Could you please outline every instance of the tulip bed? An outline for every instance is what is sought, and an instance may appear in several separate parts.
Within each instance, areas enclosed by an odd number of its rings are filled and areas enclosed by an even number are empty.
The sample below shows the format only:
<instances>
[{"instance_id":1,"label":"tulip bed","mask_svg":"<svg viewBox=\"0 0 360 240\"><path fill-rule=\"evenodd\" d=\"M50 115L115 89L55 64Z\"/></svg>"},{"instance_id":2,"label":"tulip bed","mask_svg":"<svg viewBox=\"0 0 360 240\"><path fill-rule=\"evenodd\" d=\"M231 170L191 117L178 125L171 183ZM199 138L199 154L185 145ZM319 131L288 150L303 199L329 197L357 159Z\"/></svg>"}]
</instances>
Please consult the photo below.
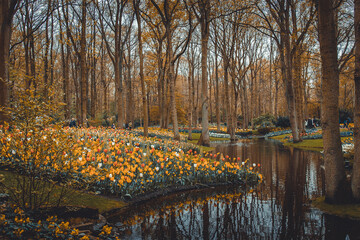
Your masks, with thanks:
<instances>
[{"instance_id":1,"label":"tulip bed","mask_svg":"<svg viewBox=\"0 0 360 240\"><path fill-rule=\"evenodd\" d=\"M49 128L42 131L40 140L33 136L26 141L27 149L31 149L31 144L37 141L49 141L54 144L47 144L47 154L45 161L40 164L36 165L37 171L51 179L70 182L73 187L92 191L99 194L114 195L120 197L137 195L176 185L188 185L216 183L234 183L238 184L248 182L257 183L261 178L254 166L247 166L246 162L229 162L215 154L204 155L199 153L199 149L194 145L155 137L146 138L127 131L102 128L78 129L59 129L55 131ZM23 154L27 154L26 159L32 158L31 151L20 154L23 143L21 139L25 140L29 136L24 136L24 133L17 129L10 130L3 127L0 135L0 143L2 147L0 167L14 169L25 174L29 168L28 161L23 161ZM64 135L67 143L70 147L63 151L60 157L55 158L55 153L64 140Z\"/></svg>"},{"instance_id":2,"label":"tulip bed","mask_svg":"<svg viewBox=\"0 0 360 240\"><path fill-rule=\"evenodd\" d=\"M62 239L85 240L90 240L89 234L79 231L79 229L71 227L69 222L60 220L55 216L50 216L45 220L36 220L28 213L19 208L14 208L8 207L0 216L0 237L4 236L8 237L5 239ZM97 239L104 239L108 240L113 239L119 239L116 235L111 226L104 225L97 234Z\"/></svg>"}]
</instances>

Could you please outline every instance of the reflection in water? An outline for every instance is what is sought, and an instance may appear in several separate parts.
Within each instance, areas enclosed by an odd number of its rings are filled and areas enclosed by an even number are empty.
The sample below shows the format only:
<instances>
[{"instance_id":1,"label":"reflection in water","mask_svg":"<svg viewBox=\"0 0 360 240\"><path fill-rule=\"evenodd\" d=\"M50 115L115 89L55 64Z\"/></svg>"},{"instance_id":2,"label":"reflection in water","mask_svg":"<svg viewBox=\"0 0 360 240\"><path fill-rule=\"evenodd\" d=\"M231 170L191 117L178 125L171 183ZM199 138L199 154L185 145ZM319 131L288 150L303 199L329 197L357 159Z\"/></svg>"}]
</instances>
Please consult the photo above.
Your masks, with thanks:
<instances>
[{"instance_id":1,"label":"reflection in water","mask_svg":"<svg viewBox=\"0 0 360 240\"><path fill-rule=\"evenodd\" d=\"M360 233L359 222L329 216L309 206L309 199L323 195L324 188L320 154L293 149L286 149L275 143L263 140L256 141L246 141L235 144L219 145L215 149L231 159L240 157L240 162L248 158L252 162L261 164L260 170L264 177L265 181L253 190L233 187L208 189L183 193L151 201L143 205L126 209L108 219L116 224L123 233L122 239L359 239Z\"/></svg>"}]
</instances>

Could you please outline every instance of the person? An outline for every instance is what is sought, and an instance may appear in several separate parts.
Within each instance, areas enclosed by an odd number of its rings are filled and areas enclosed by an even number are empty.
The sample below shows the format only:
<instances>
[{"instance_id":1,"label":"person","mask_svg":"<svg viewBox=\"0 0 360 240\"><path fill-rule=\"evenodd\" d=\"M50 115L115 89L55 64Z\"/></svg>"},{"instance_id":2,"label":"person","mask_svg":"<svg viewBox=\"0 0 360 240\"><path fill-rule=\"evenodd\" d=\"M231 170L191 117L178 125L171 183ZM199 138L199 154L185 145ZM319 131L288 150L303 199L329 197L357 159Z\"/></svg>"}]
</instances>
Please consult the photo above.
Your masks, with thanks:
<instances>
[{"instance_id":1,"label":"person","mask_svg":"<svg viewBox=\"0 0 360 240\"><path fill-rule=\"evenodd\" d=\"M72 118L70 122L69 127L77 127L76 121L75 118Z\"/></svg>"},{"instance_id":2,"label":"person","mask_svg":"<svg viewBox=\"0 0 360 240\"><path fill-rule=\"evenodd\" d=\"M311 129L312 128L314 128L313 120L309 118L307 122L307 127Z\"/></svg>"},{"instance_id":3,"label":"person","mask_svg":"<svg viewBox=\"0 0 360 240\"><path fill-rule=\"evenodd\" d=\"M88 128L90 127L90 125L87 118L85 120L85 127Z\"/></svg>"},{"instance_id":4,"label":"person","mask_svg":"<svg viewBox=\"0 0 360 240\"><path fill-rule=\"evenodd\" d=\"M125 123L125 129L127 130L129 128L129 124L127 123Z\"/></svg>"},{"instance_id":5,"label":"person","mask_svg":"<svg viewBox=\"0 0 360 240\"><path fill-rule=\"evenodd\" d=\"M129 130L132 130L132 122L130 121L128 125Z\"/></svg>"}]
</instances>

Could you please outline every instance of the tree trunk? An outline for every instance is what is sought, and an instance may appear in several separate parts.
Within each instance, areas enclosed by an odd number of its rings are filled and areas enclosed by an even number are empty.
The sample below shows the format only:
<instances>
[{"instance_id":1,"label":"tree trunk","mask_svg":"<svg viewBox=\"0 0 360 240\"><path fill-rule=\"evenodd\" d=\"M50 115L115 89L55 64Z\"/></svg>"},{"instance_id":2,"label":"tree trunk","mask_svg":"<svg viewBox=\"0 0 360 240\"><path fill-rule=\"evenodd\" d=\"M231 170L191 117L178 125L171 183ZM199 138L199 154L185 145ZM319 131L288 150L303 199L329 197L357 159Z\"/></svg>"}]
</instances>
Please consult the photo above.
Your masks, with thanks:
<instances>
[{"instance_id":1,"label":"tree trunk","mask_svg":"<svg viewBox=\"0 0 360 240\"><path fill-rule=\"evenodd\" d=\"M296 111L296 104L295 99L294 86L292 74L292 61L291 54L290 37L289 14L288 10L290 5L289 0L287 0L287 7L284 11L285 19L283 30L281 37L281 40L283 44L284 49L281 50L282 73L284 83L286 87L285 92L286 92L286 96L288 107L288 111L290 122L292 133L294 143L302 141L299 134L298 121Z\"/></svg>"},{"instance_id":2,"label":"tree trunk","mask_svg":"<svg viewBox=\"0 0 360 240\"><path fill-rule=\"evenodd\" d=\"M91 77L91 89L90 93L91 97L90 96L91 102L91 106L90 110L91 116L94 120L95 119L96 111L97 95L96 72L96 68L97 60L95 54L96 42L96 38L95 23L93 26L93 38L92 57L91 55L92 60Z\"/></svg>"},{"instance_id":3,"label":"tree trunk","mask_svg":"<svg viewBox=\"0 0 360 240\"><path fill-rule=\"evenodd\" d=\"M320 50L322 65L322 103L321 118L323 133L325 172L325 201L329 203L342 203L344 199L344 190L345 178L344 163L341 146L339 123L338 124L339 114L338 104L339 98L339 76L337 56L336 25L334 11L334 0L320 0L318 14L319 12L319 34Z\"/></svg>"},{"instance_id":4,"label":"tree trunk","mask_svg":"<svg viewBox=\"0 0 360 240\"><path fill-rule=\"evenodd\" d=\"M63 76L63 100L65 104L64 109L64 116L65 120L70 120L70 80L69 75L70 67L69 69L70 59L70 48L69 44L66 44L65 43L65 38L64 40L63 34L61 20L59 22L60 33L61 51L62 66ZM66 53L65 50L65 45L66 45ZM59 14L59 19L60 17L60 12Z\"/></svg>"},{"instance_id":5,"label":"tree trunk","mask_svg":"<svg viewBox=\"0 0 360 240\"><path fill-rule=\"evenodd\" d=\"M87 116L87 96L86 98L87 84L86 63L86 0L82 0L82 12L81 29L80 50L80 68L81 73L80 90L81 111L80 112L80 123L83 124L85 123Z\"/></svg>"},{"instance_id":6,"label":"tree trunk","mask_svg":"<svg viewBox=\"0 0 360 240\"><path fill-rule=\"evenodd\" d=\"M200 11L201 17L200 15L201 37L201 69L202 73L201 82L201 93L202 115L202 141L199 141L199 144L205 146L210 146L209 126L208 115L208 79L207 66L208 50L209 28L209 18L210 4L209 0L207 0L202 3L199 3L200 7Z\"/></svg>"},{"instance_id":7,"label":"tree trunk","mask_svg":"<svg viewBox=\"0 0 360 240\"><path fill-rule=\"evenodd\" d=\"M228 70L229 68L228 60L226 58L224 61L224 83L225 93L224 91L225 99L226 113L227 129L227 133L229 133L231 139L234 138L234 127L232 123L232 117L231 108L230 95Z\"/></svg>"},{"instance_id":8,"label":"tree trunk","mask_svg":"<svg viewBox=\"0 0 360 240\"><path fill-rule=\"evenodd\" d=\"M126 121L127 123L135 121L134 120L133 114L134 112L133 93L132 87L131 68L131 48L129 45L128 50L128 62L127 71L126 90Z\"/></svg>"},{"instance_id":9,"label":"tree trunk","mask_svg":"<svg viewBox=\"0 0 360 240\"><path fill-rule=\"evenodd\" d=\"M188 109L189 117L189 125L188 136L188 140L192 140L192 129L193 111L192 93L192 89L193 73L192 64L193 64L190 59L190 56L189 58L189 65L188 63L189 71L188 82L189 100L189 111Z\"/></svg>"},{"instance_id":10,"label":"tree trunk","mask_svg":"<svg viewBox=\"0 0 360 240\"><path fill-rule=\"evenodd\" d=\"M46 19L45 28L45 44L44 63L44 79L43 94L46 99L48 96L48 84L49 64L49 57L48 59L50 43L49 36L49 18ZM49 0L48 2L47 13L45 14L49 15L51 4L51 0Z\"/></svg>"},{"instance_id":11,"label":"tree trunk","mask_svg":"<svg viewBox=\"0 0 360 240\"><path fill-rule=\"evenodd\" d=\"M216 85L215 102L216 114L217 130L220 131L220 107L219 90L219 83L218 66L218 48L217 44L218 44L217 40L216 27L216 23L215 26L215 79Z\"/></svg>"},{"instance_id":12,"label":"tree trunk","mask_svg":"<svg viewBox=\"0 0 360 240\"><path fill-rule=\"evenodd\" d=\"M354 77L355 83L355 96L354 119L354 139L355 143L354 148L355 149L353 170L352 175L352 181L351 183L352 193L356 202L360 202L360 0L355 0L355 24L354 22L355 30L355 73Z\"/></svg>"},{"instance_id":13,"label":"tree trunk","mask_svg":"<svg viewBox=\"0 0 360 240\"><path fill-rule=\"evenodd\" d=\"M9 102L8 97L8 85L7 87L9 72L8 74L9 53L11 33L11 28L14 11L11 4L15 1L6 0L2 0L0 4L0 63L0 107L8 107ZM0 111L0 125L9 120L7 115L4 111Z\"/></svg>"},{"instance_id":14,"label":"tree trunk","mask_svg":"<svg viewBox=\"0 0 360 240\"><path fill-rule=\"evenodd\" d=\"M143 111L144 131L144 137L148 137L148 117L147 104L146 95L145 82L143 68L143 58L142 39L141 23L140 12L139 7L140 1L138 1L134 4L135 10L136 18L138 25L138 35L139 53L140 67L139 65L140 71L140 76L141 90L143 107L142 111Z\"/></svg>"}]
</instances>

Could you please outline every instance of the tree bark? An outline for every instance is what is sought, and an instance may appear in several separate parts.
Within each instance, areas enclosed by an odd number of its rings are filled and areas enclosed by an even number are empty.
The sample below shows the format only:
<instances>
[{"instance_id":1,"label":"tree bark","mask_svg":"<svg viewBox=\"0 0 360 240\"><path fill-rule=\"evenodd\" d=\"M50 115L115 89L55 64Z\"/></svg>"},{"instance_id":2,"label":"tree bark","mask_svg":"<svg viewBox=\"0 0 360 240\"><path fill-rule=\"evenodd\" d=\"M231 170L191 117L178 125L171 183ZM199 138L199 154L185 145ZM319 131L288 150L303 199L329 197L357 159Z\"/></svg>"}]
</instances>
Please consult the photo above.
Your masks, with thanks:
<instances>
[{"instance_id":1,"label":"tree bark","mask_svg":"<svg viewBox=\"0 0 360 240\"><path fill-rule=\"evenodd\" d=\"M344 191L345 178L344 163L341 146L339 123L338 124L339 114L338 104L339 98L339 74L337 58L336 21L335 23L334 4L334 0L320 0L318 13L319 15L319 34L320 50L322 65L322 95L323 99L322 103L321 118L323 133L325 172L325 201L329 203L342 203L344 199Z\"/></svg>"},{"instance_id":2,"label":"tree bark","mask_svg":"<svg viewBox=\"0 0 360 240\"><path fill-rule=\"evenodd\" d=\"M355 20L354 24L355 28L355 72L354 76L355 84L355 96L354 119L354 142L355 140L354 149L355 149L353 170L352 175L352 180L351 184L352 192L354 198L356 202L360 202L360 0L355 0L355 10L354 8L355 16Z\"/></svg>"},{"instance_id":3,"label":"tree bark","mask_svg":"<svg viewBox=\"0 0 360 240\"><path fill-rule=\"evenodd\" d=\"M13 17L15 13L16 6L19 1L11 0L2 0L0 4L0 64L0 107L8 107L9 102L8 95L8 78L9 74L8 71L9 57L9 53L11 34L11 29ZM0 124L3 124L4 122L10 120L5 112L0 110Z\"/></svg>"}]
</instances>

